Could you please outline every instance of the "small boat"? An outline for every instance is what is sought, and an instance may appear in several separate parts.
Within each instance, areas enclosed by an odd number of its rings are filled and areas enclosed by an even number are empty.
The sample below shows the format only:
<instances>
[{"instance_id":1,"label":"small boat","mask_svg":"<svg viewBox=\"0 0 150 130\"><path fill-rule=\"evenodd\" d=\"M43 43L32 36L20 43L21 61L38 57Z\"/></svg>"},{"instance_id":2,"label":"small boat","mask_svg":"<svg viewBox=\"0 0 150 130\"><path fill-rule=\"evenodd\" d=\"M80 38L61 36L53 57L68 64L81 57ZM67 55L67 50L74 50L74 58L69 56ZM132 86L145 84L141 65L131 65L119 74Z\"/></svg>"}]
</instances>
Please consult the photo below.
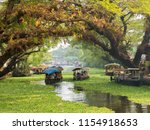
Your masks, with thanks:
<instances>
[{"instance_id":1,"label":"small boat","mask_svg":"<svg viewBox=\"0 0 150 130\"><path fill-rule=\"evenodd\" d=\"M63 77L62 76L62 72L63 68L61 67L56 67L52 66L54 67L49 67L45 70L43 72L45 75L45 84L52 84L62 81Z\"/></svg>"},{"instance_id":2,"label":"small boat","mask_svg":"<svg viewBox=\"0 0 150 130\"><path fill-rule=\"evenodd\" d=\"M90 78L89 77L88 73L88 69L84 68L76 68L72 70L73 72L73 80L82 80Z\"/></svg>"},{"instance_id":3,"label":"small boat","mask_svg":"<svg viewBox=\"0 0 150 130\"><path fill-rule=\"evenodd\" d=\"M141 85L143 81L143 74L140 70L139 68L128 68L124 70L123 73L115 73L114 76L114 80L118 83L123 83L124 84L137 86Z\"/></svg>"}]
</instances>

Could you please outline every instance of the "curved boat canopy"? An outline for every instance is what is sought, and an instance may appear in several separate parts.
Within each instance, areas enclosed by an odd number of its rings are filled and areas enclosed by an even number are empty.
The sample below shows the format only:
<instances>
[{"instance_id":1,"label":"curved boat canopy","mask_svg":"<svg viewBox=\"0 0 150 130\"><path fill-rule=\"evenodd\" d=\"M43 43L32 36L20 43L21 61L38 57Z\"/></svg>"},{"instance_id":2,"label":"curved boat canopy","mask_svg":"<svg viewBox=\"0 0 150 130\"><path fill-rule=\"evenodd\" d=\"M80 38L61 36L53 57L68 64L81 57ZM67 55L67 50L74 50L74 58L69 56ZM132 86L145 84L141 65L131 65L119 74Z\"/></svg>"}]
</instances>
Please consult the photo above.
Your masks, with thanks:
<instances>
[{"instance_id":1,"label":"curved boat canopy","mask_svg":"<svg viewBox=\"0 0 150 130\"><path fill-rule=\"evenodd\" d=\"M44 69L43 73L46 74L50 75L56 73L60 73L61 71L59 69L55 68L49 68L45 70Z\"/></svg>"}]
</instances>

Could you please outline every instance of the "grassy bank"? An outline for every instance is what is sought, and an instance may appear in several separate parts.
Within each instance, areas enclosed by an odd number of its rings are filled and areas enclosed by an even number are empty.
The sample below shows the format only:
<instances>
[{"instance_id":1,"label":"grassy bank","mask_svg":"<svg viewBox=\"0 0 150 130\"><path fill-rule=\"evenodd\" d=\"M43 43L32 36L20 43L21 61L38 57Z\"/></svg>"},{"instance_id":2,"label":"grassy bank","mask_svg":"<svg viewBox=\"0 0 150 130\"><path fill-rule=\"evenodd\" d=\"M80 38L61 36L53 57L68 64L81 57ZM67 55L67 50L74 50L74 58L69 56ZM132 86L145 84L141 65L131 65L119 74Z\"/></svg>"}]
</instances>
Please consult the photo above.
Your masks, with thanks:
<instances>
[{"instance_id":1,"label":"grassy bank","mask_svg":"<svg viewBox=\"0 0 150 130\"><path fill-rule=\"evenodd\" d=\"M72 102L66 101L64 101L59 97L55 95L57 94L51 91L54 90L54 87L49 85L50 86L42 85L37 85L30 82L33 81L37 81L42 80L44 79L44 75L34 75L30 77L9 78L4 80L0 80L0 112L112 112L112 110L105 108L91 107L85 104L81 103ZM113 94L114 95L118 95L127 96L129 100L131 100L136 103L147 104L145 105L150 105L150 86L143 86L139 87L123 85L114 83L115 82L110 82L109 77L104 75L104 70L95 69L91 69L90 74L90 79L81 81L73 81L72 78L72 73L65 73L63 74L65 82L66 81L70 81L75 83L75 85L80 86L85 90L94 90Z\"/></svg>"},{"instance_id":2,"label":"grassy bank","mask_svg":"<svg viewBox=\"0 0 150 130\"><path fill-rule=\"evenodd\" d=\"M77 81L74 83L78 86L82 86L85 90L95 90L103 92L110 93L114 95L116 95L127 96L129 100L134 101L132 102L139 103L149 105L150 105L150 86L148 86L144 85L139 87L126 85L118 84L109 80L109 77L104 75L104 70L101 70L95 69L93 70L92 70L90 75L90 79L82 81Z\"/></svg>"},{"instance_id":3,"label":"grassy bank","mask_svg":"<svg viewBox=\"0 0 150 130\"><path fill-rule=\"evenodd\" d=\"M0 112L58 112L56 113L65 112L72 112L70 113L79 112L105 112L112 112L111 110L106 108L90 107L87 105L82 103L78 103L66 101L62 101L57 95L56 97L56 93L52 92L53 88L54 90L53 86L49 86L32 84L30 81L34 81L43 80L44 76L42 75L37 75L35 76L29 77L15 78L11 78L3 80L0 80ZM68 80L71 75L68 75ZM67 74L66 77L67 78Z\"/></svg>"}]
</instances>

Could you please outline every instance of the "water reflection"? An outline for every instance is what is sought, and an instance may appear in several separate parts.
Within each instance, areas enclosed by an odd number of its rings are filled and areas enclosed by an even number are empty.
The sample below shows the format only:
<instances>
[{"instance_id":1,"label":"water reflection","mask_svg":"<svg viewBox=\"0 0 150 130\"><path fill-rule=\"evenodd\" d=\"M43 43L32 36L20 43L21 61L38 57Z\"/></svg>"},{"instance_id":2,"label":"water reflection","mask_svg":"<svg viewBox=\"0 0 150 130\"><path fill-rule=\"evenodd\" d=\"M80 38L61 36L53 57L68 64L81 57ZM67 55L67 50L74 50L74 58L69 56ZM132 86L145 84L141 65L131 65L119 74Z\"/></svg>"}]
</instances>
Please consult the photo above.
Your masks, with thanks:
<instances>
[{"instance_id":1,"label":"water reflection","mask_svg":"<svg viewBox=\"0 0 150 130\"><path fill-rule=\"evenodd\" d=\"M109 108L113 110L117 113L149 113L150 111L150 106L145 105L141 104L134 103L129 100L128 99L127 97L123 96L116 96L112 95L109 93L103 93L95 91L93 92L94 91L89 91L87 92L86 93L86 99L85 103L89 104L91 106L105 107Z\"/></svg>"},{"instance_id":2,"label":"water reflection","mask_svg":"<svg viewBox=\"0 0 150 130\"><path fill-rule=\"evenodd\" d=\"M70 82L64 82L56 84L55 92L56 92L58 96L59 96L64 100L74 101L83 102L90 105L90 106L105 107L106 107L111 109L117 113L149 113L150 111L150 106L145 105L141 104L134 103L128 100L128 98L124 96L116 96L112 95L109 93L102 93L99 91L83 91L83 89L79 86L74 86L74 84ZM77 90L79 91L74 91Z\"/></svg>"},{"instance_id":3,"label":"water reflection","mask_svg":"<svg viewBox=\"0 0 150 130\"><path fill-rule=\"evenodd\" d=\"M64 100L72 101L83 102L90 105L90 106L105 107L109 108L116 112L117 113L150 113L150 106L148 105L138 104L131 101L125 96L118 96L112 95L109 93L102 93L99 91L83 91L82 87L78 86L74 86L74 84L70 82L63 82L55 84L55 88L54 92L56 92L58 96L59 96ZM37 84L45 84L42 81Z\"/></svg>"},{"instance_id":4,"label":"water reflection","mask_svg":"<svg viewBox=\"0 0 150 130\"><path fill-rule=\"evenodd\" d=\"M61 82L63 83L59 83L55 84L55 88L54 92L56 92L58 96L62 97L63 100L73 101L77 101L84 102L86 99L85 94L81 92L78 93L74 91L74 84L70 82Z\"/></svg>"}]
</instances>

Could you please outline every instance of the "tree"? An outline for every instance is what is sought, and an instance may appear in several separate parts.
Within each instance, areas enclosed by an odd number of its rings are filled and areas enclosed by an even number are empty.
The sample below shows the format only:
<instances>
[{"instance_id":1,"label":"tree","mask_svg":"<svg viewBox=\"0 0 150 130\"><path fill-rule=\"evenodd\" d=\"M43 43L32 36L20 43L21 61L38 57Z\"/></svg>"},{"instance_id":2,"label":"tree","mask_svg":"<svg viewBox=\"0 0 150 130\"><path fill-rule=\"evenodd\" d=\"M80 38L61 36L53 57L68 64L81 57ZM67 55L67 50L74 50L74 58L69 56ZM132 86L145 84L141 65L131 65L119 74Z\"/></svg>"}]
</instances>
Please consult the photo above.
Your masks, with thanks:
<instances>
[{"instance_id":1,"label":"tree","mask_svg":"<svg viewBox=\"0 0 150 130\"><path fill-rule=\"evenodd\" d=\"M15 1L8 1L8 5L6 9L0 13L1 17L0 24L1 22L0 35L0 47L1 51L0 60L0 66L1 70L0 72L0 76L2 76L13 70L16 64L26 56L34 52L38 52L40 47L42 47L45 42L45 38L51 40L50 36L65 36L70 34L70 31L65 30L61 31L61 30L56 31L54 27L54 29L50 29L50 27L57 26L55 23L49 26L49 21L46 21L43 26L41 23L40 16L36 15L36 12L35 16L28 16L27 11L28 13L32 12L30 15L35 14L32 11L40 11L37 9L42 5L44 10L44 5L42 4L37 5L37 6L34 10L33 7L34 7L33 3L23 3L17 4L21 1L13 0ZM25 10L26 8L27 10L26 11L22 11L22 10L23 5ZM43 27L38 27L41 25ZM28 5L32 6L28 7Z\"/></svg>"},{"instance_id":2,"label":"tree","mask_svg":"<svg viewBox=\"0 0 150 130\"><path fill-rule=\"evenodd\" d=\"M8 1L8 5L6 9L0 13L0 24L2 25L0 29L0 46L1 51L0 60L0 77L6 74L13 69L13 66L18 62L26 55L30 54L36 50L43 45L45 38L54 37L60 37L73 36L76 38L84 40L94 44L102 49L115 58L122 62L123 65L129 67L137 67L140 62L141 55L147 53L146 48L149 48L150 30L150 22L149 9L150 2L145 0L140 0L136 1L128 0L121 2L118 0L104 0L106 1L98 0L86 0L81 1L77 0L67 0L63 1L59 0L50 0L44 1L40 0L31 2L32 1L20 1L15 0L11 1ZM143 26L143 31L144 35L139 45L137 45L137 50L133 58L130 54L130 48L128 47L132 46L126 37L129 30L128 28L133 19L136 19L137 15L141 15L144 17L143 21L145 21L145 26ZM140 9L140 4L142 6Z\"/></svg>"},{"instance_id":3,"label":"tree","mask_svg":"<svg viewBox=\"0 0 150 130\"><path fill-rule=\"evenodd\" d=\"M15 65L14 69L12 73L12 76L15 77L28 76L30 75L30 70L29 65L27 61L28 57L25 57L24 59L20 61L16 64Z\"/></svg>"},{"instance_id":4,"label":"tree","mask_svg":"<svg viewBox=\"0 0 150 130\"><path fill-rule=\"evenodd\" d=\"M115 62L119 62L113 58L106 52L102 50L100 52L100 50L99 46L97 46L91 43L81 40L80 41L78 40L72 40L68 42L74 47L71 47L75 50L71 50L70 53L68 51L68 55L72 55L71 54L73 51L78 52L76 55L81 62L82 62L84 66L93 67L104 67L105 64ZM88 43L88 47L87 45Z\"/></svg>"},{"instance_id":5,"label":"tree","mask_svg":"<svg viewBox=\"0 0 150 130\"><path fill-rule=\"evenodd\" d=\"M52 58L51 54L48 52L44 50L43 52L41 49L41 51L34 53L33 52L30 56L29 54L27 62L30 66L38 66L38 65L43 63L44 62L50 61Z\"/></svg>"}]
</instances>

